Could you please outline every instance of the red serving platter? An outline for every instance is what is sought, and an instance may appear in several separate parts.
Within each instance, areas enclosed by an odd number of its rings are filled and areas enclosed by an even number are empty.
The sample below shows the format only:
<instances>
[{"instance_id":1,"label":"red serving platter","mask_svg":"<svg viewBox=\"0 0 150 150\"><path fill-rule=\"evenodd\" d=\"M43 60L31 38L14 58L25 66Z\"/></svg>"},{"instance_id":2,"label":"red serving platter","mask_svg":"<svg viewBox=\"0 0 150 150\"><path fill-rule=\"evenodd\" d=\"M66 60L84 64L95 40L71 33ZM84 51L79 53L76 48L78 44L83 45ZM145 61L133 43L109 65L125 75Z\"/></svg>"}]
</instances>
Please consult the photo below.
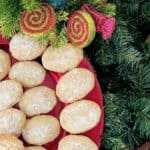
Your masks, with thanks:
<instances>
[{"instance_id":1,"label":"red serving platter","mask_svg":"<svg viewBox=\"0 0 150 150\"><path fill-rule=\"evenodd\" d=\"M91 71L92 71L95 76L95 85L94 89L84 98L97 102L95 103L98 103L102 111L101 119L100 120L96 127L92 129L87 132L82 134L83 135L85 135L92 139L100 148L101 143L101 139L103 131L104 123L104 114L103 99L102 94L99 83L96 77L96 75L93 69L93 68L87 58L84 58L78 67L85 68L86 68ZM47 72L46 78L45 79L43 83L43 85L44 85L53 89L55 89L57 83L59 79L62 75L62 74L54 72ZM61 132L59 136L56 140L45 145L45 148L48 150L57 150L58 142L65 136L69 134L61 128ZM65 105L58 100L56 107L52 111L47 114L50 114L55 116L58 118L61 111ZM0 49L7 50L5 51L9 52L9 40L4 39L0 37ZM12 64L16 62L16 61L11 55Z\"/></svg>"}]
</instances>

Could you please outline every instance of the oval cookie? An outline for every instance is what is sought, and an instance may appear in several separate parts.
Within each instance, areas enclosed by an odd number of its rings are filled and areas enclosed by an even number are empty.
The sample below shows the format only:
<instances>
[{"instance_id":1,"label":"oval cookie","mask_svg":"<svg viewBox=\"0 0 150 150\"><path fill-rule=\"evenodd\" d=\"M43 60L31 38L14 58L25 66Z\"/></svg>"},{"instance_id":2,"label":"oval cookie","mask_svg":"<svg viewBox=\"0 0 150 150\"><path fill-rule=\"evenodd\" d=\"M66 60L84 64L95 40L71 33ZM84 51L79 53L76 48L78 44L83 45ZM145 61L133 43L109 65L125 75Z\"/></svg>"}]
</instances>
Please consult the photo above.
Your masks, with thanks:
<instances>
[{"instance_id":1,"label":"oval cookie","mask_svg":"<svg viewBox=\"0 0 150 150\"><path fill-rule=\"evenodd\" d=\"M69 135L65 137L59 142L58 150L98 150L98 146L89 138L85 136L79 135Z\"/></svg>"},{"instance_id":2,"label":"oval cookie","mask_svg":"<svg viewBox=\"0 0 150 150\"><path fill-rule=\"evenodd\" d=\"M23 90L22 85L18 82L14 80L5 80L1 82L0 83L0 111L11 107L20 101L21 98L23 94Z\"/></svg>"},{"instance_id":3,"label":"oval cookie","mask_svg":"<svg viewBox=\"0 0 150 150\"><path fill-rule=\"evenodd\" d=\"M25 150L47 150L43 147L39 146L32 146L28 147L25 147Z\"/></svg>"},{"instance_id":4,"label":"oval cookie","mask_svg":"<svg viewBox=\"0 0 150 150\"><path fill-rule=\"evenodd\" d=\"M63 75L60 79L56 87L56 93L60 100L65 103L71 103L77 100L79 100L85 97L93 88L95 83L95 79L93 74L89 70L82 68L76 68Z\"/></svg>"},{"instance_id":5,"label":"oval cookie","mask_svg":"<svg viewBox=\"0 0 150 150\"><path fill-rule=\"evenodd\" d=\"M25 92L20 102L19 101L19 106L22 111L23 111L29 116L37 115L43 113L47 113L52 110L55 106L57 101L56 96L54 90L51 89L45 86L37 86L39 87L35 87L30 89Z\"/></svg>"},{"instance_id":6,"label":"oval cookie","mask_svg":"<svg viewBox=\"0 0 150 150\"><path fill-rule=\"evenodd\" d=\"M0 135L0 150L24 150L23 142L15 137L10 135Z\"/></svg>"},{"instance_id":7,"label":"oval cookie","mask_svg":"<svg viewBox=\"0 0 150 150\"><path fill-rule=\"evenodd\" d=\"M18 62L13 65L9 73L9 77L10 79L14 79L20 82L25 87L33 87L39 85L43 82L45 78L46 72L44 69L38 62L34 61L26 61L24 62Z\"/></svg>"},{"instance_id":8,"label":"oval cookie","mask_svg":"<svg viewBox=\"0 0 150 150\"><path fill-rule=\"evenodd\" d=\"M64 129L68 132L73 134L77 134L85 132L93 128L97 125L100 120L101 112L101 110L98 104L92 101L88 100L82 100L73 103L67 106L61 111L60 118L60 123L63 128Z\"/></svg>"},{"instance_id":9,"label":"oval cookie","mask_svg":"<svg viewBox=\"0 0 150 150\"><path fill-rule=\"evenodd\" d=\"M15 136L19 136L21 133L26 122L26 118L25 114L21 111L17 109L11 108L9 109L5 109L7 110L0 111L0 134L10 134Z\"/></svg>"},{"instance_id":10,"label":"oval cookie","mask_svg":"<svg viewBox=\"0 0 150 150\"><path fill-rule=\"evenodd\" d=\"M46 48L46 46L41 44L40 42L39 44L39 41L26 35L21 34L17 34L13 36L10 42L10 51L13 57L18 60L23 61L28 60L32 60L40 56Z\"/></svg>"},{"instance_id":11,"label":"oval cookie","mask_svg":"<svg viewBox=\"0 0 150 150\"><path fill-rule=\"evenodd\" d=\"M10 69L11 63L10 58L8 54L8 53L3 50L0 49L0 80L4 79L8 73Z\"/></svg>"},{"instance_id":12,"label":"oval cookie","mask_svg":"<svg viewBox=\"0 0 150 150\"><path fill-rule=\"evenodd\" d=\"M65 45L59 48L55 48L49 47L44 53L42 57L42 61L43 65L46 69L51 71L64 73L65 72L76 67L80 63L83 58L83 50L80 48L74 47L74 46L70 44L66 44L68 45Z\"/></svg>"},{"instance_id":13,"label":"oval cookie","mask_svg":"<svg viewBox=\"0 0 150 150\"><path fill-rule=\"evenodd\" d=\"M60 132L60 127L59 122L55 117L48 115L42 115L40 116L36 116L28 120L22 134L24 139L28 144L37 145L43 145L56 139L58 136Z\"/></svg>"}]
</instances>

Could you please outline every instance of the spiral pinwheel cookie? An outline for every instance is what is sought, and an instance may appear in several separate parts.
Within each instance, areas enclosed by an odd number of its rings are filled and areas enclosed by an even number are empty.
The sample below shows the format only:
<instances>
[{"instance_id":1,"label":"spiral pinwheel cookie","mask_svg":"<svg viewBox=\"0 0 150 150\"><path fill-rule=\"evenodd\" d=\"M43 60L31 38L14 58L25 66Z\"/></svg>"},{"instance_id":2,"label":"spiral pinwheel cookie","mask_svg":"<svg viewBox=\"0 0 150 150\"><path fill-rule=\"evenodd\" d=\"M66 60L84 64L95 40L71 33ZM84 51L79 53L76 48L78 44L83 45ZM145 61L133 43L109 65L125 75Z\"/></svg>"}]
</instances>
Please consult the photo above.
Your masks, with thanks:
<instances>
[{"instance_id":1,"label":"spiral pinwheel cookie","mask_svg":"<svg viewBox=\"0 0 150 150\"><path fill-rule=\"evenodd\" d=\"M45 45L41 43L37 40L26 35L21 34L17 34L13 36L10 42L10 51L13 57L18 60L23 61L28 60L32 60L40 56L46 48L46 45Z\"/></svg>"},{"instance_id":2,"label":"spiral pinwheel cookie","mask_svg":"<svg viewBox=\"0 0 150 150\"><path fill-rule=\"evenodd\" d=\"M24 146L22 141L18 139L14 136L8 135L0 135L0 150L24 150Z\"/></svg>"},{"instance_id":3,"label":"spiral pinwheel cookie","mask_svg":"<svg viewBox=\"0 0 150 150\"><path fill-rule=\"evenodd\" d=\"M14 80L5 80L1 82L0 83L0 111L11 107L20 101L21 98L23 94L23 90L22 85L18 82Z\"/></svg>"},{"instance_id":4,"label":"spiral pinwheel cookie","mask_svg":"<svg viewBox=\"0 0 150 150\"><path fill-rule=\"evenodd\" d=\"M45 3L41 3L41 7L32 12L24 11L21 17L20 24L20 26L22 30L25 34L28 34L32 36L37 35L39 35L48 31L54 26L55 22L55 13L53 9L50 5Z\"/></svg>"},{"instance_id":5,"label":"spiral pinwheel cookie","mask_svg":"<svg viewBox=\"0 0 150 150\"><path fill-rule=\"evenodd\" d=\"M9 78L12 79L19 81L24 87L33 87L39 85L43 82L45 78L46 72L44 69L38 62L34 61L26 61L22 62L18 62L13 65L9 73Z\"/></svg>"},{"instance_id":6,"label":"spiral pinwheel cookie","mask_svg":"<svg viewBox=\"0 0 150 150\"><path fill-rule=\"evenodd\" d=\"M95 79L93 73L86 69L82 68L75 68L68 72L60 78L56 87L56 93L60 100L65 103L71 103L75 101L79 100L86 96L94 87L95 83Z\"/></svg>"},{"instance_id":7,"label":"spiral pinwheel cookie","mask_svg":"<svg viewBox=\"0 0 150 150\"><path fill-rule=\"evenodd\" d=\"M47 113L52 110L55 106L57 101L56 96L54 90L51 89L45 86L37 86L39 87L35 87L30 89L25 92L20 102L19 101L19 106L21 110L25 112L28 116L39 115L37 114Z\"/></svg>"},{"instance_id":8,"label":"spiral pinwheel cookie","mask_svg":"<svg viewBox=\"0 0 150 150\"><path fill-rule=\"evenodd\" d=\"M59 121L55 117L48 115L39 115L41 116L36 116L28 120L26 124L22 134L25 141L30 144L35 145L43 145L56 139L58 136L60 132L60 128Z\"/></svg>"},{"instance_id":9,"label":"spiral pinwheel cookie","mask_svg":"<svg viewBox=\"0 0 150 150\"><path fill-rule=\"evenodd\" d=\"M61 112L60 117L60 123L63 128L64 129L68 132L73 134L77 134L85 132L93 128L97 125L100 120L101 114L101 110L98 104L92 101L88 100L80 100L82 101L78 101L66 106Z\"/></svg>"},{"instance_id":10,"label":"spiral pinwheel cookie","mask_svg":"<svg viewBox=\"0 0 150 150\"><path fill-rule=\"evenodd\" d=\"M89 13L79 10L81 11L77 11L73 13L70 17L68 21L67 30L67 34L69 39L72 44L78 47L82 47L82 48L86 47L94 40L96 32L96 29L94 21L92 17Z\"/></svg>"},{"instance_id":11,"label":"spiral pinwheel cookie","mask_svg":"<svg viewBox=\"0 0 150 150\"><path fill-rule=\"evenodd\" d=\"M49 47L44 53L42 57L42 62L45 68L51 71L59 72L63 73L69 70L74 68L80 63L83 58L83 50L80 48L75 47L71 44L67 44L59 48L57 48Z\"/></svg>"},{"instance_id":12,"label":"spiral pinwheel cookie","mask_svg":"<svg viewBox=\"0 0 150 150\"><path fill-rule=\"evenodd\" d=\"M32 146L28 147L25 147L25 150L47 150L43 147L39 146Z\"/></svg>"},{"instance_id":13,"label":"spiral pinwheel cookie","mask_svg":"<svg viewBox=\"0 0 150 150\"><path fill-rule=\"evenodd\" d=\"M0 111L0 134L10 134L18 137L18 135L19 137L21 133L26 122L26 118L25 114L21 111L17 109L11 108L9 109L5 109L7 110Z\"/></svg>"},{"instance_id":14,"label":"spiral pinwheel cookie","mask_svg":"<svg viewBox=\"0 0 150 150\"><path fill-rule=\"evenodd\" d=\"M79 135L69 135L65 137L59 142L58 150L98 150L98 146L89 138L85 136Z\"/></svg>"},{"instance_id":15,"label":"spiral pinwheel cookie","mask_svg":"<svg viewBox=\"0 0 150 150\"><path fill-rule=\"evenodd\" d=\"M4 78L5 78L8 73L10 69L11 63L10 58L8 54L8 53L3 50L0 49L0 81Z\"/></svg>"}]
</instances>

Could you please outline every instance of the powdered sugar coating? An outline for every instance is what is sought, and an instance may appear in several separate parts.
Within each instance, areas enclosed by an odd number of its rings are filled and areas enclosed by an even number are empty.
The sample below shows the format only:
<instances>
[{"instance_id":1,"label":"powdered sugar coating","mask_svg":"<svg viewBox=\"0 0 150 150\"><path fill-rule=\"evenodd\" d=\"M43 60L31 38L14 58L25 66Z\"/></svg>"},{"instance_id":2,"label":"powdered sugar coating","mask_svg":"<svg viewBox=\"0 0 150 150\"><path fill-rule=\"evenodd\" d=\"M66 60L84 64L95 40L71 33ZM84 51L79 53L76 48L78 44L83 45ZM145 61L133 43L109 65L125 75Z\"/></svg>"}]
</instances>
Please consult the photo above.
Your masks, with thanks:
<instances>
[{"instance_id":1,"label":"powdered sugar coating","mask_svg":"<svg viewBox=\"0 0 150 150\"><path fill-rule=\"evenodd\" d=\"M75 68L68 72L60 78L56 87L56 94L60 99L62 102L67 103L71 103L77 100L79 100L85 97L93 88L95 83L95 79L93 74L89 70L82 68Z\"/></svg>"},{"instance_id":2,"label":"powdered sugar coating","mask_svg":"<svg viewBox=\"0 0 150 150\"><path fill-rule=\"evenodd\" d=\"M32 146L28 147L25 147L25 150L47 150L43 147L39 146Z\"/></svg>"},{"instance_id":3,"label":"powdered sugar coating","mask_svg":"<svg viewBox=\"0 0 150 150\"><path fill-rule=\"evenodd\" d=\"M42 113L47 113L52 110L55 106L57 101L56 96L54 90L51 89L45 86L37 86L39 87L35 87L30 89L25 92L20 102L19 101L19 106L21 110L25 112L28 116L38 115Z\"/></svg>"},{"instance_id":4,"label":"powdered sugar coating","mask_svg":"<svg viewBox=\"0 0 150 150\"><path fill-rule=\"evenodd\" d=\"M48 115L38 115L40 116L36 116L28 120L22 134L25 141L30 144L35 145L43 145L56 139L58 136L60 132L60 127L59 122L55 117Z\"/></svg>"},{"instance_id":5,"label":"powdered sugar coating","mask_svg":"<svg viewBox=\"0 0 150 150\"><path fill-rule=\"evenodd\" d=\"M59 142L58 150L98 150L98 146L89 138L85 136L79 135L69 135L65 137Z\"/></svg>"},{"instance_id":6,"label":"powdered sugar coating","mask_svg":"<svg viewBox=\"0 0 150 150\"><path fill-rule=\"evenodd\" d=\"M46 72L44 69L38 62L34 61L25 61L23 62L18 62L13 65L9 73L9 77L10 79L14 79L20 82L25 87L33 87L39 85L43 82L45 78Z\"/></svg>"},{"instance_id":7,"label":"powdered sugar coating","mask_svg":"<svg viewBox=\"0 0 150 150\"><path fill-rule=\"evenodd\" d=\"M23 142L15 137L16 136L6 135L0 135L0 150L24 150Z\"/></svg>"},{"instance_id":8,"label":"powdered sugar coating","mask_svg":"<svg viewBox=\"0 0 150 150\"><path fill-rule=\"evenodd\" d=\"M6 76L8 73L10 69L11 63L10 58L8 54L8 53L3 50L0 49L0 80L1 80L6 77Z\"/></svg>"},{"instance_id":9,"label":"powdered sugar coating","mask_svg":"<svg viewBox=\"0 0 150 150\"><path fill-rule=\"evenodd\" d=\"M21 34L17 34L13 36L10 42L10 51L13 57L17 59L18 60L24 61L27 60L32 60L36 58L42 54L46 48L46 45L42 45L39 41L26 35Z\"/></svg>"},{"instance_id":10,"label":"powdered sugar coating","mask_svg":"<svg viewBox=\"0 0 150 150\"><path fill-rule=\"evenodd\" d=\"M100 108L98 104L89 100L80 100L82 101L78 101L66 106L61 112L60 117L60 123L63 128L64 129L70 133L75 134L77 134L85 132L95 127L98 123L100 119L101 113L101 112Z\"/></svg>"},{"instance_id":11,"label":"powdered sugar coating","mask_svg":"<svg viewBox=\"0 0 150 150\"><path fill-rule=\"evenodd\" d=\"M0 83L0 111L11 107L20 101L21 98L23 94L23 90L22 85L18 82L14 80L5 80L1 82Z\"/></svg>"},{"instance_id":12,"label":"powdered sugar coating","mask_svg":"<svg viewBox=\"0 0 150 150\"><path fill-rule=\"evenodd\" d=\"M55 48L49 47L44 53L42 57L42 62L44 67L49 70L52 71L64 73L65 72L76 67L81 61L83 58L83 49L75 47L74 46L70 44L67 44L59 48Z\"/></svg>"},{"instance_id":13,"label":"powdered sugar coating","mask_svg":"<svg viewBox=\"0 0 150 150\"><path fill-rule=\"evenodd\" d=\"M7 109L3 111L0 111L0 134L10 134L15 136L19 136L21 133L25 124L26 120L25 114L21 111L17 109L11 108L9 109Z\"/></svg>"}]
</instances>

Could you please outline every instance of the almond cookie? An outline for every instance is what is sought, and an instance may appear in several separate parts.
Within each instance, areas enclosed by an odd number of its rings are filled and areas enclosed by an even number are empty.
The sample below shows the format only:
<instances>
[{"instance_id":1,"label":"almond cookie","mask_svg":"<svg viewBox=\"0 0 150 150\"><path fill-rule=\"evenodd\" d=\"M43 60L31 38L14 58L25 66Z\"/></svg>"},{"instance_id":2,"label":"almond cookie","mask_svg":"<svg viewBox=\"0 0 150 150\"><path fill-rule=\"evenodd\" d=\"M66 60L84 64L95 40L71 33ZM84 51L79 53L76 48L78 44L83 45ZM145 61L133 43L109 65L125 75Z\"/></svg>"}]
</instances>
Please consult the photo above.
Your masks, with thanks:
<instances>
[{"instance_id":1,"label":"almond cookie","mask_svg":"<svg viewBox=\"0 0 150 150\"><path fill-rule=\"evenodd\" d=\"M58 136L60 132L60 128L59 121L55 117L48 115L39 115L41 116L36 116L28 120L26 124L22 134L24 139L28 144L37 145L43 145L56 139Z\"/></svg>"},{"instance_id":2,"label":"almond cookie","mask_svg":"<svg viewBox=\"0 0 150 150\"><path fill-rule=\"evenodd\" d=\"M18 60L23 61L28 60L32 60L40 56L46 48L46 46L42 44L39 43L39 41L26 35L21 34L17 34L13 36L10 42L10 51L13 57Z\"/></svg>"},{"instance_id":3,"label":"almond cookie","mask_svg":"<svg viewBox=\"0 0 150 150\"><path fill-rule=\"evenodd\" d=\"M11 108L9 109L5 109L7 110L0 111L0 134L10 134L18 137L18 135L19 137L23 129L26 122L26 118L25 114L21 111L17 109Z\"/></svg>"},{"instance_id":4,"label":"almond cookie","mask_svg":"<svg viewBox=\"0 0 150 150\"><path fill-rule=\"evenodd\" d=\"M0 135L0 150L24 150L23 142L15 137L16 136L6 135Z\"/></svg>"},{"instance_id":5,"label":"almond cookie","mask_svg":"<svg viewBox=\"0 0 150 150\"><path fill-rule=\"evenodd\" d=\"M25 87L33 87L39 85L43 82L45 78L46 72L44 69L38 62L34 61L25 61L23 62L18 62L13 65L9 73L9 77L10 79L14 79L18 81Z\"/></svg>"},{"instance_id":6,"label":"almond cookie","mask_svg":"<svg viewBox=\"0 0 150 150\"><path fill-rule=\"evenodd\" d=\"M25 150L47 150L43 147L39 146L32 146L28 147L25 147Z\"/></svg>"},{"instance_id":7,"label":"almond cookie","mask_svg":"<svg viewBox=\"0 0 150 150\"><path fill-rule=\"evenodd\" d=\"M23 94L23 90L22 85L18 82L14 80L5 80L1 82L0 83L0 111L11 107L20 101L21 98Z\"/></svg>"},{"instance_id":8,"label":"almond cookie","mask_svg":"<svg viewBox=\"0 0 150 150\"><path fill-rule=\"evenodd\" d=\"M98 146L89 138L85 136L79 135L69 135L65 137L59 142L58 150L98 150Z\"/></svg>"},{"instance_id":9,"label":"almond cookie","mask_svg":"<svg viewBox=\"0 0 150 150\"><path fill-rule=\"evenodd\" d=\"M28 116L38 115L43 113L47 113L52 110L55 106L57 101L56 96L54 90L51 89L45 86L37 86L39 87L35 87L30 89L25 92L20 102L19 101L19 106L21 110L25 112Z\"/></svg>"},{"instance_id":10,"label":"almond cookie","mask_svg":"<svg viewBox=\"0 0 150 150\"><path fill-rule=\"evenodd\" d=\"M60 100L65 103L71 103L75 101L79 100L85 97L93 88L95 83L95 79L93 73L86 69L82 68L76 68L63 75L60 79L56 87L56 93Z\"/></svg>"},{"instance_id":11,"label":"almond cookie","mask_svg":"<svg viewBox=\"0 0 150 150\"><path fill-rule=\"evenodd\" d=\"M58 72L64 73L65 72L76 67L80 63L83 58L83 49L75 47L74 46L70 44L67 44L59 48L57 48L49 47L44 53L42 57L42 62L44 67L48 70Z\"/></svg>"},{"instance_id":12,"label":"almond cookie","mask_svg":"<svg viewBox=\"0 0 150 150\"><path fill-rule=\"evenodd\" d=\"M61 111L60 118L60 123L64 130L65 130L70 133L75 134L77 134L85 132L93 128L97 125L100 120L101 112L101 110L98 104L92 101L88 100L82 100L73 103L67 106Z\"/></svg>"},{"instance_id":13,"label":"almond cookie","mask_svg":"<svg viewBox=\"0 0 150 150\"><path fill-rule=\"evenodd\" d=\"M8 54L8 53L3 50L0 49L0 80L1 80L6 77L6 76L8 73L10 69L11 63L10 58Z\"/></svg>"}]
</instances>

